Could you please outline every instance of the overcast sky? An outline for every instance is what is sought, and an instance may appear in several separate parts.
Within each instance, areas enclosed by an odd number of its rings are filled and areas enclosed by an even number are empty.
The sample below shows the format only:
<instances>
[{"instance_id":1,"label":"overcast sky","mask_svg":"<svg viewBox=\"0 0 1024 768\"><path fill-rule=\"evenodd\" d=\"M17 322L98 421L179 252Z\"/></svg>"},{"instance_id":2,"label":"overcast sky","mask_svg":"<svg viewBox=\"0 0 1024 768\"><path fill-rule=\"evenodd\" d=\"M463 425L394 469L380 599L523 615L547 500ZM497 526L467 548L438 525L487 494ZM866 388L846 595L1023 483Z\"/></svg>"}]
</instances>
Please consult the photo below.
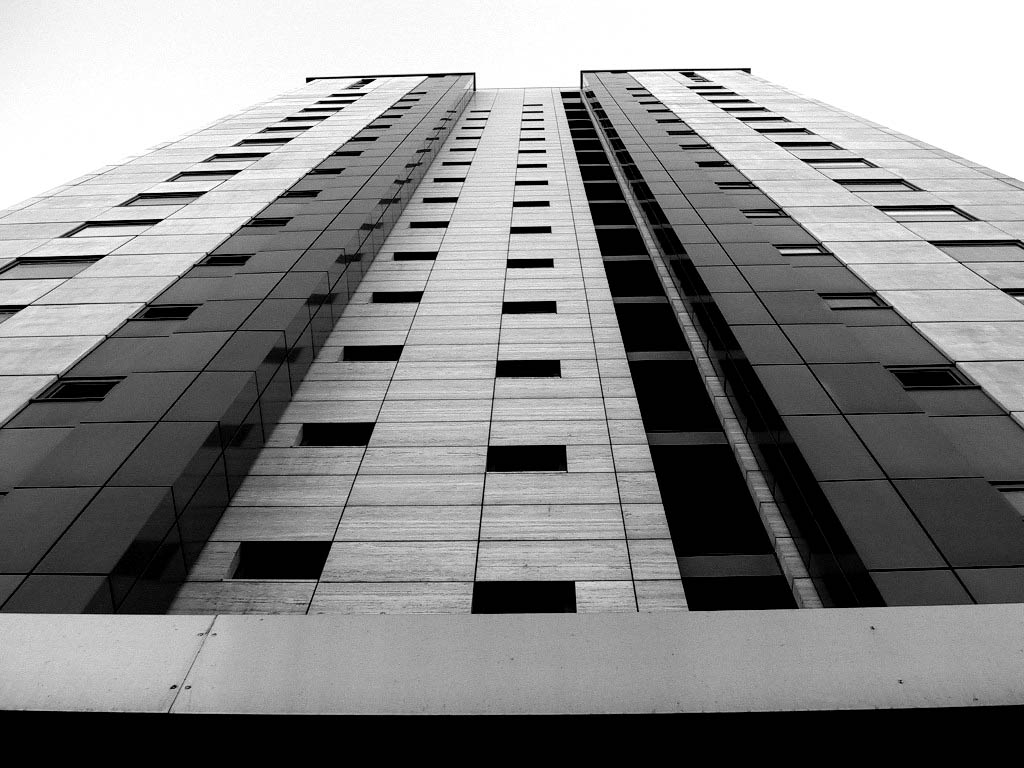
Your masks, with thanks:
<instances>
[{"instance_id":1,"label":"overcast sky","mask_svg":"<svg viewBox=\"0 0 1024 768\"><path fill-rule=\"evenodd\" d=\"M1024 5L980 0L954 7L943 3L863 0L843 4L823 0L667 2L640 0L568 2L361 0L299 0L251 2L232 0L0 0L0 207L9 205L302 83L305 76L475 70L479 88L576 85L580 69L664 68L746 66L761 76L1012 175L1024 178L1024 151L1020 137L1020 34Z\"/></svg>"}]
</instances>

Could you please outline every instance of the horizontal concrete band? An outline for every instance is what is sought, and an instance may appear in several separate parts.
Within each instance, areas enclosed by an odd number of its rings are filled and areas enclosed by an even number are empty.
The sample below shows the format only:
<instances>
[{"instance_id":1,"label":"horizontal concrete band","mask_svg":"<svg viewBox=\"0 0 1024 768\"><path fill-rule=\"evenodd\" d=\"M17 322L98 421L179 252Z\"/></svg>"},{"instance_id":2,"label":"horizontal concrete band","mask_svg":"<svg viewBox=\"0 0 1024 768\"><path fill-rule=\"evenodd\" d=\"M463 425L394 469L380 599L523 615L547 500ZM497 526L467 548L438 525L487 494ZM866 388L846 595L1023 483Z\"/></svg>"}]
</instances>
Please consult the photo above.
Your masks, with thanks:
<instances>
[{"instance_id":1,"label":"horizontal concrete band","mask_svg":"<svg viewBox=\"0 0 1024 768\"><path fill-rule=\"evenodd\" d=\"M1019 604L869 609L616 615L390 616L171 616L1 615L0 710L209 713L388 714L536 714L724 712L1024 705L1024 610Z\"/></svg>"}]
</instances>

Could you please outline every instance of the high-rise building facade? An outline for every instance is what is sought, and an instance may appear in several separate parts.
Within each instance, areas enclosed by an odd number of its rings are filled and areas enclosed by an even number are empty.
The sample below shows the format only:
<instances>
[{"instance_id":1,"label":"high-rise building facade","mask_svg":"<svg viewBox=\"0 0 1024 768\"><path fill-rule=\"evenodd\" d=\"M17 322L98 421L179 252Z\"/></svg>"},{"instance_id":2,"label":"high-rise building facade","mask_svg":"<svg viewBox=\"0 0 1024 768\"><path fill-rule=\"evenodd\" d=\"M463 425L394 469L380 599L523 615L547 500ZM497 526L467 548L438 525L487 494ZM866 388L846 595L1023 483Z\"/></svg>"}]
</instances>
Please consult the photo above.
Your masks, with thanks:
<instances>
[{"instance_id":1,"label":"high-rise building facade","mask_svg":"<svg viewBox=\"0 0 1024 768\"><path fill-rule=\"evenodd\" d=\"M198 695L218 667L254 653L284 653L298 632L374 648L366 633L395 632L395 643L439 637L485 649L500 641L531 658L535 633L561 645L582 669L626 636L638 641L665 687L683 674L730 680L759 637L800 637L794 649L762 649L768 688L798 667L812 679L777 700L777 707L969 705L951 679L983 676L1021 621L1012 612L1024 597L1024 183L738 70L583 71L579 87L478 90L472 74L310 78L302 87L0 213L0 407L0 627L20 638L76 635L80 614L96 613L101 657L104 632L138 632L153 646L189 659L190 686L156 708L214 706ZM572 707L549 698L546 711L611 711L660 706L665 692L641 674L632 687L602 671ZM918 648L933 672L896 700L868 669L903 669L902 643ZM845 647L858 690L820 704L835 682L806 654ZM274 615L274 633L245 650L250 624L230 614ZM771 690L725 697L725 708L772 708ZM885 623L895 645L874 655L859 633ZM952 629L989 635L964 659L949 639ZM494 669L486 659L455 657L477 676ZM241 680L236 698L260 712L259 697ZM72 670L77 660L57 642L49 652ZM453 709L474 711L469 682ZM234 632L242 637L225 652L212 638ZM397 663L380 648L371 667ZM200 638L174 648L176 630ZM692 691L683 705L710 706ZM671 667L682 642L689 660ZM532 614L594 614L583 620ZM531 614L519 620L478 614Z\"/></svg>"}]
</instances>

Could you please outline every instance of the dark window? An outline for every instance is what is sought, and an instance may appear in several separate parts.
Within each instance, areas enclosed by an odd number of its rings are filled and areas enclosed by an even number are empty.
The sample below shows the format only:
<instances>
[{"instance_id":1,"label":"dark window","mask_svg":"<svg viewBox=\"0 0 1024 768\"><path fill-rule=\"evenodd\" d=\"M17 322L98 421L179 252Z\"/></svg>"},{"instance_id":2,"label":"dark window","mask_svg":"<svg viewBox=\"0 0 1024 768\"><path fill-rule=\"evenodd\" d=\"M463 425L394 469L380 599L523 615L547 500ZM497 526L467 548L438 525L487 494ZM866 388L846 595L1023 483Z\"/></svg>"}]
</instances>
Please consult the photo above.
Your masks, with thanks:
<instances>
[{"instance_id":1,"label":"dark window","mask_svg":"<svg viewBox=\"0 0 1024 768\"><path fill-rule=\"evenodd\" d=\"M66 379L59 381L43 394L39 399L65 401L96 400L102 400L110 390L114 388L123 378L97 378L95 379Z\"/></svg>"},{"instance_id":2,"label":"dark window","mask_svg":"<svg viewBox=\"0 0 1024 768\"><path fill-rule=\"evenodd\" d=\"M154 305L143 309L134 319L141 320L183 320L187 318L197 309L199 305Z\"/></svg>"},{"instance_id":3,"label":"dark window","mask_svg":"<svg viewBox=\"0 0 1024 768\"><path fill-rule=\"evenodd\" d=\"M471 165L472 161L442 161L442 166L467 166Z\"/></svg>"},{"instance_id":4,"label":"dark window","mask_svg":"<svg viewBox=\"0 0 1024 768\"><path fill-rule=\"evenodd\" d=\"M0 279L39 279L68 278L72 277L100 260L101 256L89 256L69 257L38 257L34 258L26 257L20 258L0 270Z\"/></svg>"},{"instance_id":5,"label":"dark window","mask_svg":"<svg viewBox=\"0 0 1024 768\"><path fill-rule=\"evenodd\" d=\"M836 158L832 159L826 158L808 158L803 161L814 168L823 169L838 169L855 167L864 168L875 168L876 166L862 158Z\"/></svg>"},{"instance_id":6,"label":"dark window","mask_svg":"<svg viewBox=\"0 0 1024 768\"><path fill-rule=\"evenodd\" d=\"M304 423L301 428L299 445L306 446L364 446L368 444L374 428L374 422L335 422L333 423Z\"/></svg>"},{"instance_id":7,"label":"dark window","mask_svg":"<svg viewBox=\"0 0 1024 768\"><path fill-rule=\"evenodd\" d=\"M513 208L539 207L550 207L550 202L546 200L522 200L518 201L513 201Z\"/></svg>"},{"instance_id":8,"label":"dark window","mask_svg":"<svg viewBox=\"0 0 1024 768\"><path fill-rule=\"evenodd\" d=\"M498 360L496 364L496 377L525 378L561 377L560 360Z\"/></svg>"},{"instance_id":9,"label":"dark window","mask_svg":"<svg viewBox=\"0 0 1024 768\"><path fill-rule=\"evenodd\" d=\"M596 232L599 246L603 256L647 255L647 250L639 230L634 227L620 227L618 228L597 228Z\"/></svg>"},{"instance_id":10,"label":"dark window","mask_svg":"<svg viewBox=\"0 0 1024 768\"><path fill-rule=\"evenodd\" d=\"M550 258L509 258L507 261L507 268L512 269L554 268L554 260Z\"/></svg>"},{"instance_id":11,"label":"dark window","mask_svg":"<svg viewBox=\"0 0 1024 768\"><path fill-rule=\"evenodd\" d=\"M732 190L752 190L757 188L752 182L746 181L734 181L732 182L716 182L716 186L725 191Z\"/></svg>"},{"instance_id":12,"label":"dark window","mask_svg":"<svg viewBox=\"0 0 1024 768\"><path fill-rule=\"evenodd\" d=\"M440 204L455 203L459 200L457 196L446 196L442 197L423 197L422 202L426 204Z\"/></svg>"},{"instance_id":13,"label":"dark window","mask_svg":"<svg viewBox=\"0 0 1024 768\"><path fill-rule=\"evenodd\" d=\"M286 541L282 542L248 541L240 543L237 556L237 565L231 579L316 580L320 578L331 547L331 542L307 541Z\"/></svg>"},{"instance_id":14,"label":"dark window","mask_svg":"<svg viewBox=\"0 0 1024 768\"><path fill-rule=\"evenodd\" d=\"M516 167L520 169L539 168L546 168L548 167L546 163L519 163Z\"/></svg>"},{"instance_id":15,"label":"dark window","mask_svg":"<svg viewBox=\"0 0 1024 768\"><path fill-rule=\"evenodd\" d=\"M171 182L186 180L221 180L230 178L239 172L238 170L228 169L223 170L207 171L187 171L179 173L167 181Z\"/></svg>"},{"instance_id":16,"label":"dark window","mask_svg":"<svg viewBox=\"0 0 1024 768\"><path fill-rule=\"evenodd\" d=\"M432 180L435 183L465 183L465 177L437 177Z\"/></svg>"},{"instance_id":17,"label":"dark window","mask_svg":"<svg viewBox=\"0 0 1024 768\"><path fill-rule=\"evenodd\" d=\"M510 234L548 234L552 232L551 226L512 226L510 229Z\"/></svg>"},{"instance_id":18,"label":"dark window","mask_svg":"<svg viewBox=\"0 0 1024 768\"><path fill-rule=\"evenodd\" d=\"M417 303L421 301L423 293L422 291L376 291L372 293L372 303Z\"/></svg>"},{"instance_id":19,"label":"dark window","mask_svg":"<svg viewBox=\"0 0 1024 768\"><path fill-rule=\"evenodd\" d=\"M688 609L693 611L714 610L764 610L790 608L795 608L795 601L784 576L738 576L703 578L682 578Z\"/></svg>"},{"instance_id":20,"label":"dark window","mask_svg":"<svg viewBox=\"0 0 1024 768\"><path fill-rule=\"evenodd\" d=\"M0 323L2 323L9 319L25 308L25 306L11 305L0 305Z\"/></svg>"},{"instance_id":21,"label":"dark window","mask_svg":"<svg viewBox=\"0 0 1024 768\"><path fill-rule=\"evenodd\" d=\"M437 251L396 251L393 255L394 261L435 261L437 256Z\"/></svg>"},{"instance_id":22,"label":"dark window","mask_svg":"<svg viewBox=\"0 0 1024 768\"><path fill-rule=\"evenodd\" d=\"M293 190L284 193L281 195L281 199L306 199L315 198L319 195L321 190Z\"/></svg>"},{"instance_id":23,"label":"dark window","mask_svg":"<svg viewBox=\"0 0 1024 768\"><path fill-rule=\"evenodd\" d=\"M852 179L846 180L836 179L835 182L850 189L854 192L891 192L920 191L920 189L906 181L899 179Z\"/></svg>"},{"instance_id":24,"label":"dark window","mask_svg":"<svg viewBox=\"0 0 1024 768\"><path fill-rule=\"evenodd\" d=\"M975 219L954 206L877 206L880 210L899 222L939 222L962 221L971 221Z\"/></svg>"},{"instance_id":25,"label":"dark window","mask_svg":"<svg viewBox=\"0 0 1024 768\"><path fill-rule=\"evenodd\" d=\"M201 266L239 266L244 265L251 259L253 254L226 254L224 255L212 255L208 257L201 262Z\"/></svg>"},{"instance_id":26,"label":"dark window","mask_svg":"<svg viewBox=\"0 0 1024 768\"><path fill-rule=\"evenodd\" d=\"M343 352L343 360L348 361L396 361L401 357L403 345L345 345Z\"/></svg>"},{"instance_id":27,"label":"dark window","mask_svg":"<svg viewBox=\"0 0 1024 768\"><path fill-rule=\"evenodd\" d=\"M199 192L192 193L186 192L181 193L157 193L139 194L122 204L122 206L147 206L170 205L185 205L202 196L205 193Z\"/></svg>"},{"instance_id":28,"label":"dark window","mask_svg":"<svg viewBox=\"0 0 1024 768\"><path fill-rule=\"evenodd\" d=\"M476 581L473 586L473 594L471 612L475 614L557 613L576 613L575 582L567 581Z\"/></svg>"},{"instance_id":29,"label":"dark window","mask_svg":"<svg viewBox=\"0 0 1024 768\"><path fill-rule=\"evenodd\" d=\"M160 220L111 220L104 221L87 222L73 229L63 236L67 237L119 236L133 236L159 223Z\"/></svg>"},{"instance_id":30,"label":"dark window","mask_svg":"<svg viewBox=\"0 0 1024 768\"><path fill-rule=\"evenodd\" d=\"M409 224L410 228L422 229L431 228L447 228L449 222L445 221L414 221Z\"/></svg>"},{"instance_id":31,"label":"dark window","mask_svg":"<svg viewBox=\"0 0 1024 768\"><path fill-rule=\"evenodd\" d=\"M515 180L515 186L548 186L548 180Z\"/></svg>"},{"instance_id":32,"label":"dark window","mask_svg":"<svg viewBox=\"0 0 1024 768\"><path fill-rule=\"evenodd\" d=\"M290 137L269 137L267 138L253 138L241 140L234 145L239 147L248 146L275 145L282 145L292 140Z\"/></svg>"},{"instance_id":33,"label":"dark window","mask_svg":"<svg viewBox=\"0 0 1024 768\"><path fill-rule=\"evenodd\" d=\"M251 161L257 160L266 157L268 153L220 153L212 155L203 162L228 162Z\"/></svg>"},{"instance_id":34,"label":"dark window","mask_svg":"<svg viewBox=\"0 0 1024 768\"><path fill-rule=\"evenodd\" d=\"M949 366L911 367L894 367L888 368L906 389L936 389L969 388L974 386L955 367Z\"/></svg>"},{"instance_id":35,"label":"dark window","mask_svg":"<svg viewBox=\"0 0 1024 768\"><path fill-rule=\"evenodd\" d=\"M339 150L332 153L332 156L339 157L346 157L359 156L362 154L362 150Z\"/></svg>"},{"instance_id":36,"label":"dark window","mask_svg":"<svg viewBox=\"0 0 1024 768\"><path fill-rule=\"evenodd\" d=\"M743 210L742 213L749 219L783 218L788 218L786 212L780 209L752 209L748 210Z\"/></svg>"},{"instance_id":37,"label":"dark window","mask_svg":"<svg viewBox=\"0 0 1024 768\"><path fill-rule=\"evenodd\" d=\"M278 228L286 226L292 219L289 217L265 217L252 219L246 226L260 228Z\"/></svg>"},{"instance_id":38,"label":"dark window","mask_svg":"<svg viewBox=\"0 0 1024 768\"><path fill-rule=\"evenodd\" d=\"M835 310L844 309L872 309L886 306L884 302L875 293L828 293L819 295L830 308Z\"/></svg>"},{"instance_id":39,"label":"dark window","mask_svg":"<svg viewBox=\"0 0 1024 768\"><path fill-rule=\"evenodd\" d=\"M732 164L727 161L722 160L720 161L701 161L697 162L697 166L701 168L729 168L733 167Z\"/></svg>"},{"instance_id":40,"label":"dark window","mask_svg":"<svg viewBox=\"0 0 1024 768\"><path fill-rule=\"evenodd\" d=\"M553 313L557 313L557 305L556 301L504 301L502 304L502 314L532 314Z\"/></svg>"},{"instance_id":41,"label":"dark window","mask_svg":"<svg viewBox=\"0 0 1024 768\"><path fill-rule=\"evenodd\" d=\"M567 471L566 449L565 445L517 445L515 446L489 446L487 452L486 470L490 472L514 472Z\"/></svg>"},{"instance_id":42,"label":"dark window","mask_svg":"<svg viewBox=\"0 0 1024 768\"><path fill-rule=\"evenodd\" d=\"M841 147L832 142L824 141L783 141L781 140L776 143L780 147L792 150L811 149L822 149L841 150Z\"/></svg>"},{"instance_id":43,"label":"dark window","mask_svg":"<svg viewBox=\"0 0 1024 768\"><path fill-rule=\"evenodd\" d=\"M345 170L340 168L315 168L310 171L310 175L339 175Z\"/></svg>"}]
</instances>

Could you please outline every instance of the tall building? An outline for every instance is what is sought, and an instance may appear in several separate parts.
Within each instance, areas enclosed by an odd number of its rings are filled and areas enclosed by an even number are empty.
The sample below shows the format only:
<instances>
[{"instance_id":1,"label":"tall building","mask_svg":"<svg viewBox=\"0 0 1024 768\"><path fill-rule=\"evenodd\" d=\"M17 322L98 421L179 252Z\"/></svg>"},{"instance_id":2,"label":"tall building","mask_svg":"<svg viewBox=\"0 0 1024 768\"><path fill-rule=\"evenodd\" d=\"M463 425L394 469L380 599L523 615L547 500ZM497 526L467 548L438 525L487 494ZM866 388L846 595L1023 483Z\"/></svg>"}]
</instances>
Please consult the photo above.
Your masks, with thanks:
<instances>
[{"instance_id":1,"label":"tall building","mask_svg":"<svg viewBox=\"0 0 1024 768\"><path fill-rule=\"evenodd\" d=\"M275 685L302 689L324 711L633 711L946 706L1021 703L1022 685L995 683L993 670L1021 667L1014 651L1024 593L1024 183L765 81L747 70L583 71L580 87L478 90L472 74L308 78L306 85L0 213L0 419L0 633L14 639L3 673L20 682L42 666L85 681L129 641L141 668L119 673L106 709L131 686L147 688L152 708L179 711L282 711ZM36 708L39 692L27 683L0 697L0 706ZM339 695L310 682L333 673L358 681ZM232 675L259 656L275 683ZM607 669L625 644L636 649L635 667ZM487 675L518 683L495 696Z\"/></svg>"}]
</instances>

